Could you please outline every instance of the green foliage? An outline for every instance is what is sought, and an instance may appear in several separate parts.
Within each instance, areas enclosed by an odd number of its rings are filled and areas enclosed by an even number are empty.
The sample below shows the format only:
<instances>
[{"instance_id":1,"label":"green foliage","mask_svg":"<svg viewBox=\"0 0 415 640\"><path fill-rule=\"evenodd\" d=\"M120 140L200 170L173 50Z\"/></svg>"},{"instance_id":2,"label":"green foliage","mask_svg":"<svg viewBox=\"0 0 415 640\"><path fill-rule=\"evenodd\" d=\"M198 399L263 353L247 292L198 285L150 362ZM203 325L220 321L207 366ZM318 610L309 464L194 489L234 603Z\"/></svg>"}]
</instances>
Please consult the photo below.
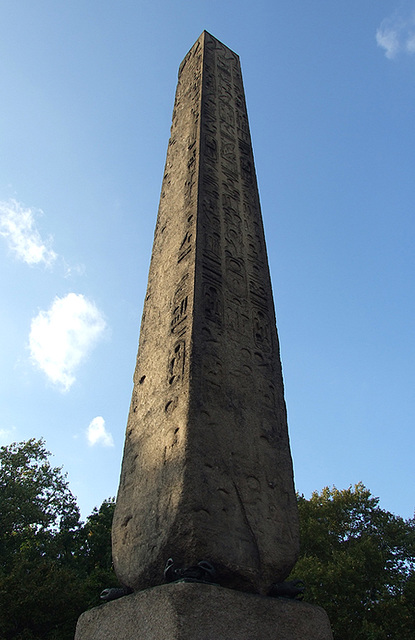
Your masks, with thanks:
<instances>
[{"instance_id":1,"label":"green foliage","mask_svg":"<svg viewBox=\"0 0 415 640\"><path fill-rule=\"evenodd\" d=\"M298 502L300 516L301 556L290 578L301 578L307 585L305 600L322 606L327 612L333 627L335 640L412 640L415 627L415 523L413 519L407 521L379 508L379 499L371 496L370 491L360 483L343 491L325 487L321 493L314 492L310 501L299 495Z\"/></svg>"},{"instance_id":2,"label":"green foliage","mask_svg":"<svg viewBox=\"0 0 415 640\"><path fill-rule=\"evenodd\" d=\"M115 506L115 499L110 499L103 502L99 509L95 507L92 513L87 519L85 524L81 530L81 551L87 560L86 567L89 572L99 568L104 568L109 569L112 565L111 542L111 529Z\"/></svg>"},{"instance_id":3,"label":"green foliage","mask_svg":"<svg viewBox=\"0 0 415 640\"><path fill-rule=\"evenodd\" d=\"M79 521L79 510L61 468L51 466L44 441L32 439L28 441L0 448L0 640L72 640L78 616L88 608L99 604L99 594L104 588L118 584L111 566L111 524L115 500L108 500L92 513L84 524Z\"/></svg>"},{"instance_id":4,"label":"green foliage","mask_svg":"<svg viewBox=\"0 0 415 640\"><path fill-rule=\"evenodd\" d=\"M111 526L115 504L113 499L105 500L83 523L79 521L79 511L61 467L51 467L44 440L32 440L0 448L0 640L73 640L76 620L83 611L99 604L99 594L104 588L118 585L111 564ZM299 495L301 556L290 579L301 578L307 585L305 600L324 607L332 623L335 640L413 640L415 625L415 521L402 519L380 508L377 500L361 483L344 490L326 488L320 493L314 492L309 501Z\"/></svg>"},{"instance_id":5,"label":"green foliage","mask_svg":"<svg viewBox=\"0 0 415 640\"><path fill-rule=\"evenodd\" d=\"M15 554L29 556L34 553L45 553L47 547L58 534L76 529L79 523L79 510L61 468L51 466L48 459L50 454L46 449L43 440L32 439L26 442L13 444L7 447L0 447L0 566L6 569L8 564L13 561Z\"/></svg>"},{"instance_id":6,"label":"green foliage","mask_svg":"<svg viewBox=\"0 0 415 640\"><path fill-rule=\"evenodd\" d=\"M112 566L111 531L112 522L115 506L115 499L112 498L104 501L99 508L95 508L84 524L80 527L76 541L77 547L77 568L78 576L82 582L82 586L84 594L82 612L92 607L100 604L99 595L105 588L119 585Z\"/></svg>"}]
</instances>

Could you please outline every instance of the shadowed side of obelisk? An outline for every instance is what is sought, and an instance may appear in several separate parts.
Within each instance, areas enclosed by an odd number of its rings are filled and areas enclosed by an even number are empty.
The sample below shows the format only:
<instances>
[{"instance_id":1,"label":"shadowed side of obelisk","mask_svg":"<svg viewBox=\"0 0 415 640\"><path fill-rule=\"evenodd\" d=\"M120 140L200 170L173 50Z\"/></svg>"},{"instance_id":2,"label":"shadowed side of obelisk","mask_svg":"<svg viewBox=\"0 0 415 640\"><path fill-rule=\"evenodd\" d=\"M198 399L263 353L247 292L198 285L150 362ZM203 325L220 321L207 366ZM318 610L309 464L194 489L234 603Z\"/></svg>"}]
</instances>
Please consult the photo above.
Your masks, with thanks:
<instances>
[{"instance_id":1,"label":"shadowed side of obelisk","mask_svg":"<svg viewBox=\"0 0 415 640\"><path fill-rule=\"evenodd\" d=\"M284 580L296 562L299 543L298 522L276 322L249 128L240 65L238 56L210 35L205 33L203 68L199 196L197 226L193 342L191 373L188 454L183 490L192 513L191 520L199 558L206 557L215 563L224 585L266 593L272 582Z\"/></svg>"},{"instance_id":2,"label":"shadowed side of obelisk","mask_svg":"<svg viewBox=\"0 0 415 640\"><path fill-rule=\"evenodd\" d=\"M272 582L286 578L298 555L298 523L275 316L241 73L238 56L204 31L181 65L141 330L137 362L113 532L113 558L121 582L138 590L161 582L164 563L170 557L187 567L205 558L218 568L218 581L225 586L266 593Z\"/></svg>"}]
</instances>

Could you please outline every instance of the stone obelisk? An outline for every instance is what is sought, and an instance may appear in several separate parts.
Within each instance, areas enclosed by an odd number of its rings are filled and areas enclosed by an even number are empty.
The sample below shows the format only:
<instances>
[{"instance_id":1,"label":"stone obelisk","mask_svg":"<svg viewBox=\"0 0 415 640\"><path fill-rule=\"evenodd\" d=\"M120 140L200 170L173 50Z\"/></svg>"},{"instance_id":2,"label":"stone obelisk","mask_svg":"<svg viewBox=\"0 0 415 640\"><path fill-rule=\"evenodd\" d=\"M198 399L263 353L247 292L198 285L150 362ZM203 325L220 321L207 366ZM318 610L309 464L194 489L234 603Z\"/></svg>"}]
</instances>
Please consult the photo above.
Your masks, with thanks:
<instances>
[{"instance_id":1,"label":"stone obelisk","mask_svg":"<svg viewBox=\"0 0 415 640\"><path fill-rule=\"evenodd\" d=\"M273 583L283 581L295 564L299 549L299 530L275 315L241 72L238 56L205 31L184 59L180 68L147 288L119 488L113 525L113 562L120 582L136 592L83 615L78 623L77 640L169 639L274 640L328 640L331 636L327 618L320 609L297 602L264 597ZM177 567L192 569L203 561L214 567L217 586L209 584L163 584L163 568L170 557Z\"/></svg>"},{"instance_id":2,"label":"stone obelisk","mask_svg":"<svg viewBox=\"0 0 415 640\"><path fill-rule=\"evenodd\" d=\"M205 31L184 59L180 69L140 335L140 339L113 532L113 559L120 582L136 590L159 584L167 558L188 567L205 558L216 567L222 585L266 594L272 582L283 580L295 564L299 546L298 522L275 316L239 57Z\"/></svg>"}]
</instances>

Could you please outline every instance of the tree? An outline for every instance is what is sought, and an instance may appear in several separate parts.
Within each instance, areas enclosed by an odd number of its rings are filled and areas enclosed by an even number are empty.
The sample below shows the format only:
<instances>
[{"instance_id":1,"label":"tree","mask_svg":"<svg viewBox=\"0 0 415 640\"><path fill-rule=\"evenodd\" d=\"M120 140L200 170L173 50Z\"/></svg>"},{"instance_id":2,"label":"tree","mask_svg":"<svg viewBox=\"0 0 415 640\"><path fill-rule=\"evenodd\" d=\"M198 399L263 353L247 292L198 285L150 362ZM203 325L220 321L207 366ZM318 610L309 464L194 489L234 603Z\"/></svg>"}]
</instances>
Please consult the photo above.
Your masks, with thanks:
<instances>
[{"instance_id":1,"label":"tree","mask_svg":"<svg viewBox=\"0 0 415 640\"><path fill-rule=\"evenodd\" d=\"M99 594L106 588L119 586L112 564L111 532L113 516L115 507L115 499L111 498L104 501L99 508L95 508L79 531L78 540L78 575L83 576L83 587L85 595L84 606L85 610L100 603Z\"/></svg>"},{"instance_id":2,"label":"tree","mask_svg":"<svg viewBox=\"0 0 415 640\"><path fill-rule=\"evenodd\" d=\"M52 467L48 459L51 454L47 451L43 440L30 439L26 442L14 443L7 447L0 447L0 565L4 570L14 559L15 554L45 553L47 545L56 540L56 534L75 531L79 524L79 510L74 497L70 491L61 467ZM64 547L55 552L64 553Z\"/></svg>"},{"instance_id":3,"label":"tree","mask_svg":"<svg viewBox=\"0 0 415 640\"><path fill-rule=\"evenodd\" d=\"M63 638L70 630L73 635L72 618L82 605L79 596L79 581L74 564L76 550L74 543L80 524L78 507L61 467L53 467L49 461L50 455L43 440L30 439L26 442L16 443L0 449L0 637L6 640Z\"/></svg>"},{"instance_id":4,"label":"tree","mask_svg":"<svg viewBox=\"0 0 415 640\"><path fill-rule=\"evenodd\" d=\"M301 578L306 584L305 600L322 606L327 612L333 627L335 640L386 640L391 639L412 640L415 626L415 519L405 520L379 508L379 498L372 496L363 484L359 483L345 490L325 487L321 493L313 492L310 501L299 495L298 500L300 519L301 556L290 578Z\"/></svg>"},{"instance_id":5,"label":"tree","mask_svg":"<svg viewBox=\"0 0 415 640\"><path fill-rule=\"evenodd\" d=\"M113 499L106 500L82 523L79 519L79 511L61 467L51 467L44 440L31 440L0 448L0 640L72 640L77 619L82 612L100 603L99 594L104 588L118 585L111 563L111 526L115 503ZM305 599L326 609L333 627L335 640L412 640L415 626L415 519L405 520L380 508L378 500L360 483L345 490L327 487L320 493L314 492L309 500L299 495L301 555L290 579L301 579L307 584Z\"/></svg>"},{"instance_id":6,"label":"tree","mask_svg":"<svg viewBox=\"0 0 415 640\"><path fill-rule=\"evenodd\" d=\"M100 509L95 509L84 525L79 521L79 510L61 467L52 466L43 440L31 440L0 448L0 640L73 640L77 617L88 608L99 604L99 594L106 587L117 584L111 566L111 524L114 500L105 501Z\"/></svg>"}]
</instances>

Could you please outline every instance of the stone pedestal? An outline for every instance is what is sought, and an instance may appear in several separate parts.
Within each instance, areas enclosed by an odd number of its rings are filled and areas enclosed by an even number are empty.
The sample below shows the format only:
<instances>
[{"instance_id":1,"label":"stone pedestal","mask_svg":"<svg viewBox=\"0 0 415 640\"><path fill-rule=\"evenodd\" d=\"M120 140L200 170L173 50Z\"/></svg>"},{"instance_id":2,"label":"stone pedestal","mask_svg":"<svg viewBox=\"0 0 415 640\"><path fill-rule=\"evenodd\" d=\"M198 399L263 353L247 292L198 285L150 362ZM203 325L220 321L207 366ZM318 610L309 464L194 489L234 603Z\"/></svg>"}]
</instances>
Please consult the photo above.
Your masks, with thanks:
<instances>
[{"instance_id":1,"label":"stone pedestal","mask_svg":"<svg viewBox=\"0 0 415 640\"><path fill-rule=\"evenodd\" d=\"M291 600L270 598L211 585L190 583L174 583L145 590L106 604L84 613L78 621L75 640L333 640L328 617L323 609L306 603Z\"/></svg>"}]
</instances>

